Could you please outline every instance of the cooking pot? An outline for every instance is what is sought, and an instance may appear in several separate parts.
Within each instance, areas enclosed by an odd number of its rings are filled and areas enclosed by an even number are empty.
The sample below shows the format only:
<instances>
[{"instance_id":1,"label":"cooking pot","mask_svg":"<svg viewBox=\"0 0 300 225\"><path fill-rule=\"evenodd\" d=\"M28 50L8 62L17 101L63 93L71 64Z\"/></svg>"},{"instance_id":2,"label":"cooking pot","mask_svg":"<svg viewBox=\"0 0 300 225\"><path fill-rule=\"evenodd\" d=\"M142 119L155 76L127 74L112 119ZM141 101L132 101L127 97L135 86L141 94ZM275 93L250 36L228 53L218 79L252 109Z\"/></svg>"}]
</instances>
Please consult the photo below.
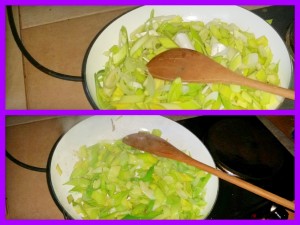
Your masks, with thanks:
<instances>
[{"instance_id":1,"label":"cooking pot","mask_svg":"<svg viewBox=\"0 0 300 225\"><path fill-rule=\"evenodd\" d=\"M94 116L81 121L65 133L57 142L54 146L49 157L47 167L48 171L47 176L48 185L53 198L60 210L69 218L78 219L83 218L75 210L72 205L68 203L67 197L72 186L65 184L70 178L74 165L78 160L76 153L82 145L90 146L102 140L115 140L120 139L126 135L140 131L151 131L158 128L162 133L162 137L181 150L189 151L192 157L215 168L215 164L209 152L200 140L192 133L181 125L167 118L159 116L138 116ZM208 203L202 211L204 218L208 216L213 207L217 197L219 186L219 181L217 177L212 176L206 186L206 190L205 201ZM61 175L58 171L58 165L61 171Z\"/></svg>"},{"instance_id":2,"label":"cooking pot","mask_svg":"<svg viewBox=\"0 0 300 225\"><path fill-rule=\"evenodd\" d=\"M248 10L235 6L142 6L124 14L114 20L101 30L92 41L88 48L83 61L82 70L84 90L91 105L95 110L100 108L97 100L94 74L103 69L108 59L104 53L109 50L112 46L118 43L119 33L122 26L126 27L129 34L145 22L149 17L151 10L153 9L156 16L179 15L185 20L189 21L193 20L202 21L206 23L217 18L225 22L237 25L241 29L253 33L258 37L265 35L268 39L270 48L273 54L273 62L279 62L279 70L278 74L281 82L281 87L289 88L292 75L292 64L286 45L276 31L264 20ZM279 103L273 107L278 108L285 98L279 97Z\"/></svg>"}]
</instances>

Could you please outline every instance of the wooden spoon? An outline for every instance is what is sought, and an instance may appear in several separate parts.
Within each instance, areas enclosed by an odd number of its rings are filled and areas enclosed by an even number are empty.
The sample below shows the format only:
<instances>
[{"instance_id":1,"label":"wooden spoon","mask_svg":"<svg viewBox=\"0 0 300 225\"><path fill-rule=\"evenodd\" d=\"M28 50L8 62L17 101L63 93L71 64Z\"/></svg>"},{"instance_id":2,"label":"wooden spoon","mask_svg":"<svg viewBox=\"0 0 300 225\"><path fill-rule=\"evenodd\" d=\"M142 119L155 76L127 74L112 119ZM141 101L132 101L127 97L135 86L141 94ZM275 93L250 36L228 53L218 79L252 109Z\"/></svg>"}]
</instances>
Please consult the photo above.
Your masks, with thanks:
<instances>
[{"instance_id":1,"label":"wooden spoon","mask_svg":"<svg viewBox=\"0 0 300 225\"><path fill-rule=\"evenodd\" d=\"M153 135L145 132L139 132L124 137L123 142L128 145L140 150L145 151L158 156L168 158L182 162L196 167L200 169L216 176L228 182L247 190L260 196L294 211L294 203L254 185L238 178L227 174L223 172L212 167L202 163L194 159L182 152L162 138Z\"/></svg>"},{"instance_id":2,"label":"wooden spoon","mask_svg":"<svg viewBox=\"0 0 300 225\"><path fill-rule=\"evenodd\" d=\"M294 100L295 96L294 91L248 78L247 78L228 69L219 64L208 57L196 51L182 48L174 48L161 53L152 59L147 65L150 74L154 77L165 80L173 80L178 77L187 82L212 83L217 83L234 84L254 88L285 97Z\"/></svg>"}]
</instances>

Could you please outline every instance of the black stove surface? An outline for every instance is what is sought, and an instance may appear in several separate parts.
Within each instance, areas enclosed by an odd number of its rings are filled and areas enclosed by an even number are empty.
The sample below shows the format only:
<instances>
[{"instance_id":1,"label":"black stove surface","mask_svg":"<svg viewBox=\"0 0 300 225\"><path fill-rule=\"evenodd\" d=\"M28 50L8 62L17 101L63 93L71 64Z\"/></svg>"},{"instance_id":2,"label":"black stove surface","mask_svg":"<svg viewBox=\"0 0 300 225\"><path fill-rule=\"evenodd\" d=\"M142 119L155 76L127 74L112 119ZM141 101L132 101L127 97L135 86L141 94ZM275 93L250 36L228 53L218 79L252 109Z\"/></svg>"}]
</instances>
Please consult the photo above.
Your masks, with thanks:
<instances>
[{"instance_id":1,"label":"black stove surface","mask_svg":"<svg viewBox=\"0 0 300 225\"><path fill-rule=\"evenodd\" d=\"M260 131L259 135L264 139L266 138L274 143L275 146L281 161L280 168L274 171L272 175L264 178L256 179L250 177L242 178L254 184L289 200L294 200L294 158L285 148L261 122L257 117L253 116L202 116L183 120L179 121L179 123L188 129L200 139L211 153L212 153L207 140L208 134L213 130L217 124L238 119L245 122L243 125L245 130L254 128ZM207 219L255 219L271 217L271 208L278 207L278 210L283 210L271 202L250 192L222 180L219 180L220 186L217 200L212 212ZM218 168L223 169L218 166L220 161L213 153L212 155ZM274 150L270 149L271 157ZM248 134L245 132L240 134L243 135ZM256 141L259 145L259 140ZM252 128L246 127L251 126Z\"/></svg>"}]
</instances>

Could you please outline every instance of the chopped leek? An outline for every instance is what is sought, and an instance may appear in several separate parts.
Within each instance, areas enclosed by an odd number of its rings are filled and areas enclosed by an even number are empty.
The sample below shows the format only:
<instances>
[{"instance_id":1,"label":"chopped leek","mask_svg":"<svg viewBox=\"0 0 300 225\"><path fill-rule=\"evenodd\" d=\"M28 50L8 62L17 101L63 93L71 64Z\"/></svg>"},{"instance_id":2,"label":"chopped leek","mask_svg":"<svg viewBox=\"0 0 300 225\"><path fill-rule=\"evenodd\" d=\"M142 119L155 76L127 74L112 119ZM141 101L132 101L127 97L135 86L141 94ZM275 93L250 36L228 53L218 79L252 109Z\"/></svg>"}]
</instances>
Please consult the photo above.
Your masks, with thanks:
<instances>
[{"instance_id":1,"label":"chopped leek","mask_svg":"<svg viewBox=\"0 0 300 225\"><path fill-rule=\"evenodd\" d=\"M84 219L195 219L200 219L204 217L202 211L206 205L205 198L206 191L205 187L210 178L210 174L183 163L169 159L159 157L143 151L137 150L125 144L121 140L117 140L109 143L103 141L89 147L85 146L81 147L78 152L78 161L75 165L69 180L65 185L72 186L66 200L73 206L75 211ZM162 135L159 130L155 129L151 132L157 135Z\"/></svg>"},{"instance_id":2,"label":"chopped leek","mask_svg":"<svg viewBox=\"0 0 300 225\"><path fill-rule=\"evenodd\" d=\"M58 163L56 166L56 169L59 175L61 176L62 174L62 170L60 166L59 165Z\"/></svg>"},{"instance_id":3,"label":"chopped leek","mask_svg":"<svg viewBox=\"0 0 300 225\"><path fill-rule=\"evenodd\" d=\"M201 84L185 83L178 79L171 81L166 81L155 79L150 75L146 67L147 62L160 53L169 49L179 47L193 49L210 57L217 62L226 67L249 78L276 85L280 85L278 73L278 63L273 63L273 55L268 45L268 39L264 36L257 37L252 33L242 30L234 24L225 23L219 19L215 19L205 24L201 21L185 21L179 16L155 16L152 9L149 19L129 35L124 25L120 31L119 44L111 47L107 53L108 59L103 70L95 73L96 91L98 106L102 109L255 109L268 109L279 104L279 98L273 94L270 98L265 98L265 92L243 87L236 88L236 86L221 84L214 87L221 87L213 89L211 84Z\"/></svg>"}]
</instances>

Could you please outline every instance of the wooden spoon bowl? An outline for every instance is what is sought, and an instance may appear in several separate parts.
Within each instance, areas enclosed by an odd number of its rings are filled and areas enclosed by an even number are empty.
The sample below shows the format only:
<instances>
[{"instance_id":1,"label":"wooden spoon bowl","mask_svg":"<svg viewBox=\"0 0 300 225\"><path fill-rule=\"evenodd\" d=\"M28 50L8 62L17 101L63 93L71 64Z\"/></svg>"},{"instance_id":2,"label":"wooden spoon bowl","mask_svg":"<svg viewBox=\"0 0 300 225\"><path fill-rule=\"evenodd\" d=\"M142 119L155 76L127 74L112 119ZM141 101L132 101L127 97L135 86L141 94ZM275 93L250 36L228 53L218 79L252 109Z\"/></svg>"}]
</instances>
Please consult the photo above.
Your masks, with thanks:
<instances>
[{"instance_id":1,"label":"wooden spoon bowl","mask_svg":"<svg viewBox=\"0 0 300 225\"><path fill-rule=\"evenodd\" d=\"M216 83L233 84L250 87L285 97L294 100L295 96L294 91L288 89L247 78L228 69L206 56L196 51L182 48L174 48L161 53L152 59L147 65L149 72L153 77L165 80L173 80L179 77L184 81L188 82L207 83Z\"/></svg>"}]
</instances>

